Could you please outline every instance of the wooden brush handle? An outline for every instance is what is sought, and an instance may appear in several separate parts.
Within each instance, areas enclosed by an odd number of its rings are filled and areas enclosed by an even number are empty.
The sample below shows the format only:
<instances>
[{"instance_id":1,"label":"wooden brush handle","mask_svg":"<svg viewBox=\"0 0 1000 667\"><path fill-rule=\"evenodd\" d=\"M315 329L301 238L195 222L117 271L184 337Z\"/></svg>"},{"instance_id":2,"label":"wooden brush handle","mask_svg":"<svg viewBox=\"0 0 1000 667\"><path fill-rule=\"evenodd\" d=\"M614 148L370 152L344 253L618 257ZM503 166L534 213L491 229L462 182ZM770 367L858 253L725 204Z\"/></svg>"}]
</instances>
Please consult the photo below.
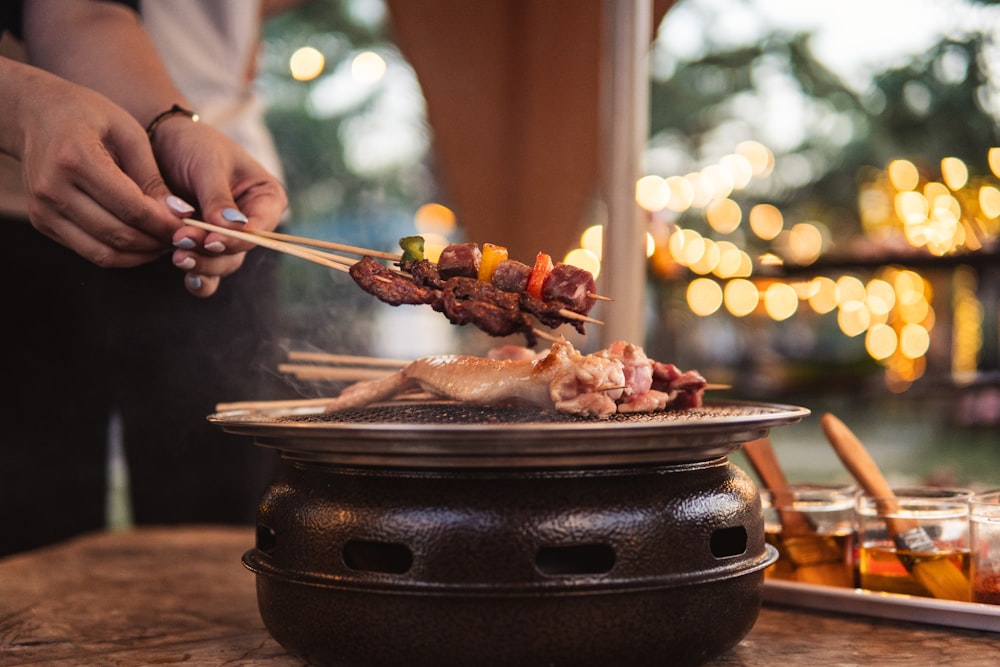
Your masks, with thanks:
<instances>
[{"instance_id":1,"label":"wooden brush handle","mask_svg":"<svg viewBox=\"0 0 1000 667\"><path fill-rule=\"evenodd\" d=\"M750 463L766 488L773 492L787 490L789 485L777 459L769 436L760 439L744 443L743 448Z\"/></svg>"},{"instance_id":2,"label":"wooden brush handle","mask_svg":"<svg viewBox=\"0 0 1000 667\"><path fill-rule=\"evenodd\" d=\"M781 519L783 531L791 535L801 535L815 532L808 518L799 512L795 511L787 511L784 507L788 494L789 483L781 468L769 438L765 437L760 439L744 443L743 449L751 465L766 488L771 492L773 504Z\"/></svg>"},{"instance_id":3,"label":"wooden brush handle","mask_svg":"<svg viewBox=\"0 0 1000 667\"><path fill-rule=\"evenodd\" d=\"M916 520L885 517L897 512L899 507L891 487L864 446L847 426L834 415L827 413L821 419L821 426L828 440L842 462L868 496L876 500L876 506L879 514L885 518L889 533L895 535L920 526Z\"/></svg>"}]
</instances>

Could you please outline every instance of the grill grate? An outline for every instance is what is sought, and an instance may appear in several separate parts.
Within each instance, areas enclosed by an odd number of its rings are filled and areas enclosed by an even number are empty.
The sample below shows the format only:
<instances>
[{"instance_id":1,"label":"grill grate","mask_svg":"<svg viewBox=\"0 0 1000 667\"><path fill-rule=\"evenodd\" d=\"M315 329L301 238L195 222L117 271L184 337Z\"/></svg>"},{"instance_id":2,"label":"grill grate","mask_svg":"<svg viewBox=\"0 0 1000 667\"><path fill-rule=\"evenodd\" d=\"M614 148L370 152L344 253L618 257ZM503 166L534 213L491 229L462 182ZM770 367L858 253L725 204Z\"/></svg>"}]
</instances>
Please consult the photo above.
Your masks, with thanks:
<instances>
[{"instance_id":1,"label":"grill grate","mask_svg":"<svg viewBox=\"0 0 1000 667\"><path fill-rule=\"evenodd\" d=\"M418 424L422 425L451 424L477 425L604 423L613 424L673 423L694 423L767 414L767 410L759 407L734 405L708 406L678 410L670 410L648 413L616 414L605 420L576 416L535 407L476 406L452 403L423 403L413 404L383 405L352 409L331 413L258 417L259 421L287 424L303 423L382 424Z\"/></svg>"}]
</instances>

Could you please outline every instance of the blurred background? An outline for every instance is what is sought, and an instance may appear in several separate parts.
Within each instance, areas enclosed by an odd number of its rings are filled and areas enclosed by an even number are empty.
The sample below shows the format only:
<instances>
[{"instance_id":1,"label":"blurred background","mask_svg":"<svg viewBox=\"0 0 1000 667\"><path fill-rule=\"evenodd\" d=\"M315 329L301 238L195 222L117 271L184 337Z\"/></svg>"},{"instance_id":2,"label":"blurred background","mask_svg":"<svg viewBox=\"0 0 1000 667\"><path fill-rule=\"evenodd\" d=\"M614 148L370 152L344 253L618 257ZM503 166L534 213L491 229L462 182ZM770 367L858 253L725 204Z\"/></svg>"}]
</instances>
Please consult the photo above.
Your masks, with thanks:
<instances>
[{"instance_id":1,"label":"blurred background","mask_svg":"<svg viewBox=\"0 0 1000 667\"><path fill-rule=\"evenodd\" d=\"M855 428L896 481L1000 485L997 301L997 166L997 6L973 2L679 2L666 16L658 36L652 69L651 133L646 165L652 175L701 180L728 161L727 150L760 160L747 183L724 196L716 191L676 215L683 202L666 201L665 227L666 251L654 254L651 267L660 317L655 340L674 341L673 354L696 348L696 366L715 379L729 374L739 397L786 401L839 414ZM790 474L805 480L843 474L810 419L800 428L778 430L772 435ZM723 261L733 249L750 253L752 270L730 273ZM681 227L687 243L679 243L673 225Z\"/></svg>"},{"instance_id":2,"label":"blurred background","mask_svg":"<svg viewBox=\"0 0 1000 667\"><path fill-rule=\"evenodd\" d=\"M855 430L893 481L1000 487L1000 255L996 244L1000 230L1000 6L971 0L681 0L655 4L648 64L648 124L634 193L647 231L645 281L641 284L646 351L654 358L699 370L711 381L733 387L712 397L790 403L811 408L813 417L771 435L792 481L848 479L819 432L818 415L833 410ZM512 256L530 263L538 250L601 271L602 226L613 223L588 177L606 160L597 141L601 30L585 19L601 2L418 2L426 16L413 18L406 2L313 0L267 21L257 79L285 169L291 204L289 232L391 251L406 234L424 234L431 244L467 240L509 245ZM384 306L347 279L304 262L284 262L288 348L404 357L459 351L480 352L496 342L454 326L428 309ZM303 385L303 395L324 390Z\"/></svg>"}]
</instances>

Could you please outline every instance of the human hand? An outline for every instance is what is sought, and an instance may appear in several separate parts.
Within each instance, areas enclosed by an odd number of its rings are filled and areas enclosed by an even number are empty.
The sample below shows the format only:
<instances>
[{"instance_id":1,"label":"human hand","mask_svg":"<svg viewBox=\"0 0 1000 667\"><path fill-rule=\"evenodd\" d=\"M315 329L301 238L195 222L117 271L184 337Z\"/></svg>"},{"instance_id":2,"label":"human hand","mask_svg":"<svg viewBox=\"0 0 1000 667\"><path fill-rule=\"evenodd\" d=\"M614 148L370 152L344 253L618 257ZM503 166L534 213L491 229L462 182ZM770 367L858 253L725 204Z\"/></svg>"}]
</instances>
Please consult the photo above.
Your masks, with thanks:
<instances>
[{"instance_id":1,"label":"human hand","mask_svg":"<svg viewBox=\"0 0 1000 667\"><path fill-rule=\"evenodd\" d=\"M198 206L202 220L221 226L238 229L242 227L270 231L277 227L287 206L287 196L279 181L235 142L213 127L178 115L158 125L152 139L153 148L165 179L176 192ZM253 244L187 226L174 232L174 264L187 272L185 281L188 290L197 296L209 296L216 291L221 279L239 269Z\"/></svg>"},{"instance_id":2,"label":"human hand","mask_svg":"<svg viewBox=\"0 0 1000 667\"><path fill-rule=\"evenodd\" d=\"M13 122L3 132L1 148L22 161L29 219L39 231L96 265L108 268L127 268L153 261L169 248L170 241L180 222L164 203L171 194L160 176L144 130L130 114L97 93L37 69L0 58L0 75L14 88Z\"/></svg>"}]
</instances>

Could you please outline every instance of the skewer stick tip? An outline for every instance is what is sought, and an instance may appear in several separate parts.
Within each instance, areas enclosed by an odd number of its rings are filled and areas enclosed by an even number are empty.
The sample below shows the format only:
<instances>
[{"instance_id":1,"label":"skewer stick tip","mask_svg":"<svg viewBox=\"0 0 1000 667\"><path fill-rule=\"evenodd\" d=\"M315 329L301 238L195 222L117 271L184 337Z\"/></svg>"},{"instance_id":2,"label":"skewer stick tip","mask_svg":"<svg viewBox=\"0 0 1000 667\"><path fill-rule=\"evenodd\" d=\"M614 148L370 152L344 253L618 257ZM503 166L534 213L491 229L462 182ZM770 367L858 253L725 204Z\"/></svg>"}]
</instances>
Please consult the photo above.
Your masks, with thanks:
<instances>
[{"instance_id":1,"label":"skewer stick tip","mask_svg":"<svg viewBox=\"0 0 1000 667\"><path fill-rule=\"evenodd\" d=\"M550 342L556 342L560 341L563 337L556 336L538 328L531 329L535 335L539 337Z\"/></svg>"},{"instance_id":2,"label":"skewer stick tip","mask_svg":"<svg viewBox=\"0 0 1000 667\"><path fill-rule=\"evenodd\" d=\"M560 309L559 314L567 319L576 320L600 325L604 325L604 322L576 312L566 309Z\"/></svg>"}]
</instances>

